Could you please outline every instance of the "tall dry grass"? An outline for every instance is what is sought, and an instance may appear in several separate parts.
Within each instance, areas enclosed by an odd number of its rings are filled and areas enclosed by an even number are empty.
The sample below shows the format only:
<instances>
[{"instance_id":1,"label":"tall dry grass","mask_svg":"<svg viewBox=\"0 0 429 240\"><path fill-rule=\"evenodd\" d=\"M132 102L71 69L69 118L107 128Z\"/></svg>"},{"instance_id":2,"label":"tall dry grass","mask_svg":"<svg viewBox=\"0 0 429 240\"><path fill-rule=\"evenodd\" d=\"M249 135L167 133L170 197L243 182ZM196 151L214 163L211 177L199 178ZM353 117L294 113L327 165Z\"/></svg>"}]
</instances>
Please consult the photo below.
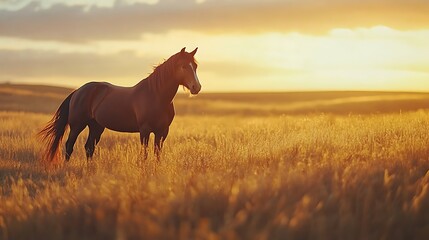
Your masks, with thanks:
<instances>
[{"instance_id":1,"label":"tall dry grass","mask_svg":"<svg viewBox=\"0 0 429 240\"><path fill-rule=\"evenodd\" d=\"M141 157L138 135L107 132L103 135L92 162L86 162L83 148L86 132L78 139L71 161L55 169L48 170L40 161L41 142L34 135L48 119L48 115L0 112L0 239L426 239L429 233L429 112L420 111L415 113L364 116L355 115L345 116L318 115L308 116L237 117L233 116L177 116L166 142L160 165L152 155L146 162Z\"/></svg>"}]
</instances>

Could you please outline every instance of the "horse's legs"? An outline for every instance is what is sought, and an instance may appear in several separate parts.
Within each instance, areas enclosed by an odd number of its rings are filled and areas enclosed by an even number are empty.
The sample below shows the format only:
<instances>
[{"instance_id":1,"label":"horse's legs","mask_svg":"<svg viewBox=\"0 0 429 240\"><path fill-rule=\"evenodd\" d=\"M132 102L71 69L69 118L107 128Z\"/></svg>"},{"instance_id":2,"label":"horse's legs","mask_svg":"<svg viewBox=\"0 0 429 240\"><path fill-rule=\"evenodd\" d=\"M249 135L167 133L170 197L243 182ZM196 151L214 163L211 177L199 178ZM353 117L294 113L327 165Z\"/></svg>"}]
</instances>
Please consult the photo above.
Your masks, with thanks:
<instances>
[{"instance_id":1,"label":"horse's legs","mask_svg":"<svg viewBox=\"0 0 429 240\"><path fill-rule=\"evenodd\" d=\"M69 160L73 151L73 148L75 143L78 136L83 130L86 126L86 124L79 124L81 125L76 125L70 126L70 132L68 138L66 142L66 155L65 157L66 161L70 161Z\"/></svg>"},{"instance_id":2,"label":"horse's legs","mask_svg":"<svg viewBox=\"0 0 429 240\"><path fill-rule=\"evenodd\" d=\"M160 132L156 132L155 135L154 148L154 152L156 156L158 161L160 161L160 154L162 149L163 143L165 140L168 134L169 130L169 128L166 128L164 131Z\"/></svg>"},{"instance_id":3,"label":"horse's legs","mask_svg":"<svg viewBox=\"0 0 429 240\"><path fill-rule=\"evenodd\" d=\"M104 129L104 127L103 127L97 123L93 118L89 123L88 125L89 127L89 133L88 138L85 145L86 154L87 160L91 159L94 153L95 148L96 144L100 141L101 135L103 133Z\"/></svg>"},{"instance_id":4,"label":"horse's legs","mask_svg":"<svg viewBox=\"0 0 429 240\"><path fill-rule=\"evenodd\" d=\"M143 145L144 155L144 159L147 159L148 155L147 149L148 147L150 132L151 131L147 129L149 128L143 127L141 127L140 130L140 140L142 147Z\"/></svg>"}]
</instances>

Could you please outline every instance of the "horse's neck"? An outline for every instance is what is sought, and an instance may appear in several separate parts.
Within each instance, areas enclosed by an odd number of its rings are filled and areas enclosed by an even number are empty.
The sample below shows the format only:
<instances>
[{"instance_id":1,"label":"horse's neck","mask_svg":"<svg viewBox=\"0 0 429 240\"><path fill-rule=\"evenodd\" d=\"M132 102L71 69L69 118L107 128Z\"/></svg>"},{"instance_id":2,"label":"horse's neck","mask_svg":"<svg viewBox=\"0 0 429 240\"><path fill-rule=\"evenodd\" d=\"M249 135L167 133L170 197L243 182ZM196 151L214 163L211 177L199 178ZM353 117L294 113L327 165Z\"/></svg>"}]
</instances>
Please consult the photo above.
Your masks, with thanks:
<instances>
[{"instance_id":1,"label":"horse's neck","mask_svg":"<svg viewBox=\"0 0 429 240\"><path fill-rule=\"evenodd\" d=\"M149 77L143 80L136 85L137 89L140 91L144 88L148 88L149 91L152 92L156 99L157 100L161 103L168 104L172 102L178 90L179 84L176 84L168 78L173 78L170 76L162 76L162 80L153 75L150 75Z\"/></svg>"},{"instance_id":2,"label":"horse's neck","mask_svg":"<svg viewBox=\"0 0 429 240\"><path fill-rule=\"evenodd\" d=\"M168 84L170 85L163 86L161 91L159 92L158 93L159 98L158 99L162 102L168 104L172 102L178 90L179 85L177 84Z\"/></svg>"}]
</instances>

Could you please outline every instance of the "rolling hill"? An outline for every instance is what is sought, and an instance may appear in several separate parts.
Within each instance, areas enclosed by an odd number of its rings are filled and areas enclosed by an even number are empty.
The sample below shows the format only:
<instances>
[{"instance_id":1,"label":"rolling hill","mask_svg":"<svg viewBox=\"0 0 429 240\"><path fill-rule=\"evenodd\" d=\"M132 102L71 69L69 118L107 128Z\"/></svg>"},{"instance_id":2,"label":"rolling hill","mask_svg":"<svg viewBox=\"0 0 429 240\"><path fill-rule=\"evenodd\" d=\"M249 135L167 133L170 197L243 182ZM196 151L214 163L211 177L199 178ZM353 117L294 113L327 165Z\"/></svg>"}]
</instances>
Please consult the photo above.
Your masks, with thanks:
<instances>
[{"instance_id":1,"label":"rolling hill","mask_svg":"<svg viewBox=\"0 0 429 240\"><path fill-rule=\"evenodd\" d=\"M361 92L357 91L301 92L257 93L201 93L196 98L190 97L180 89L175 101L176 113L184 115L283 115L298 115L318 113L345 115L353 113L358 114L394 113L414 111L424 109L429 109L429 93L397 92ZM74 89L58 87L38 85L6 84L0 84L0 111L19 111L39 113L53 113L62 101Z\"/></svg>"}]
</instances>

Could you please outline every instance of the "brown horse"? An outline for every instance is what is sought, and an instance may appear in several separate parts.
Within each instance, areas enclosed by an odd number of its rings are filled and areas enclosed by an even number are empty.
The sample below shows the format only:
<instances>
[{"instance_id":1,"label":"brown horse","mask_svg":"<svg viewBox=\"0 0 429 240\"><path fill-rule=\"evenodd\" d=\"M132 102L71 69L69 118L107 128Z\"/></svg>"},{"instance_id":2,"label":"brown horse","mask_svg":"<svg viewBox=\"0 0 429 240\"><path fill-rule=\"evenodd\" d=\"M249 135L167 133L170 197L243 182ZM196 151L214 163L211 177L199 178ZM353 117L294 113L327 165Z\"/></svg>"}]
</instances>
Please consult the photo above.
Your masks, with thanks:
<instances>
[{"instance_id":1,"label":"brown horse","mask_svg":"<svg viewBox=\"0 0 429 240\"><path fill-rule=\"evenodd\" d=\"M92 158L96 146L105 128L121 132L140 132L140 142L144 147L145 158L147 158L147 149L150 133L155 133L155 153L159 159L160 151L169 131L169 127L175 115L173 100L180 84L190 90L191 94L198 94L201 88L196 72L197 66L194 56L198 48L188 53L183 49L155 68L152 74L132 87L122 87L103 82L91 82L84 85L70 94L62 103L51 120L40 133L47 145L46 153L49 160L56 158L67 125L71 126L66 145L66 161L70 159L76 139L81 132L88 126L89 130L89 135L85 145L86 155L88 159Z\"/></svg>"}]
</instances>

